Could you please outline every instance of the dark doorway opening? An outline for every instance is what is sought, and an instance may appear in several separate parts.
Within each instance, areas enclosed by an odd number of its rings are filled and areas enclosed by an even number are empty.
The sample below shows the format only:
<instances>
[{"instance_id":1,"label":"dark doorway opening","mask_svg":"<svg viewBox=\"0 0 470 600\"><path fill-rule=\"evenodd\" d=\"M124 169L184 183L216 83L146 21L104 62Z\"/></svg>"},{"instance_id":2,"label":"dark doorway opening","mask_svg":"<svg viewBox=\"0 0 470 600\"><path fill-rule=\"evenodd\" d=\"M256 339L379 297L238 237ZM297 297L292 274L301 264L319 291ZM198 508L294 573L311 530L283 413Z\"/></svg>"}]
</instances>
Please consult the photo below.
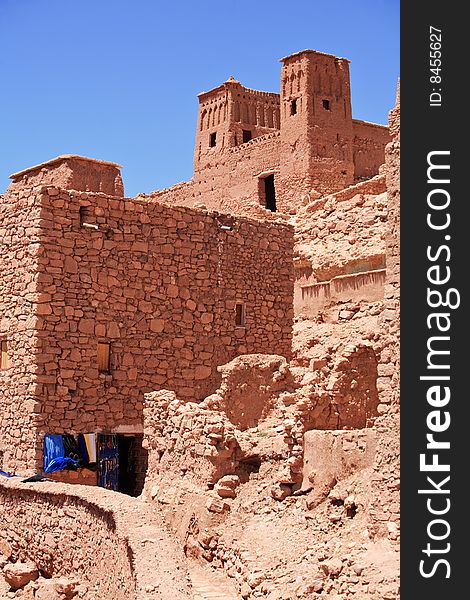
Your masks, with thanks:
<instances>
[{"instance_id":1,"label":"dark doorway opening","mask_svg":"<svg viewBox=\"0 0 470 600\"><path fill-rule=\"evenodd\" d=\"M274 174L271 174L263 179L264 185L265 207L272 212L277 212L276 201L275 189L274 178Z\"/></svg>"},{"instance_id":2,"label":"dark doorway opening","mask_svg":"<svg viewBox=\"0 0 470 600\"><path fill-rule=\"evenodd\" d=\"M148 464L148 451L142 447L143 435L132 435L98 434L98 485L103 487L136 497L142 493Z\"/></svg>"},{"instance_id":3,"label":"dark doorway opening","mask_svg":"<svg viewBox=\"0 0 470 600\"><path fill-rule=\"evenodd\" d=\"M117 435L119 458L119 468L118 491L125 494L136 497L140 495L143 489L148 460L148 452L142 447L143 435Z\"/></svg>"},{"instance_id":4,"label":"dark doorway opening","mask_svg":"<svg viewBox=\"0 0 470 600\"><path fill-rule=\"evenodd\" d=\"M252 134L251 130L242 130L242 135L243 143L245 143L249 142L252 138Z\"/></svg>"}]
</instances>

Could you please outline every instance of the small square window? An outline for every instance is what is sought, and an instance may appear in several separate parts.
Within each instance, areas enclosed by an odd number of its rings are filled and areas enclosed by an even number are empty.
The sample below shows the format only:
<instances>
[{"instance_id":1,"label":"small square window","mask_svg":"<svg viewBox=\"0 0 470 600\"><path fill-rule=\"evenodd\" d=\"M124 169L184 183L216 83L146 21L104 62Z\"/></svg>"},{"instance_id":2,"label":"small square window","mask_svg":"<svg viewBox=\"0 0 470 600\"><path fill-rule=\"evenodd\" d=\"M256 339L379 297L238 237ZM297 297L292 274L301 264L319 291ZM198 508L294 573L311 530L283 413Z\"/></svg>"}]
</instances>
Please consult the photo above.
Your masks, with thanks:
<instances>
[{"instance_id":1,"label":"small square window","mask_svg":"<svg viewBox=\"0 0 470 600\"><path fill-rule=\"evenodd\" d=\"M291 116L297 114L297 100L295 99L291 101L290 108L290 112Z\"/></svg>"},{"instance_id":2,"label":"small square window","mask_svg":"<svg viewBox=\"0 0 470 600\"><path fill-rule=\"evenodd\" d=\"M243 143L245 143L249 142L252 138L252 134L251 130L243 130L242 133L243 138Z\"/></svg>"},{"instance_id":3,"label":"small square window","mask_svg":"<svg viewBox=\"0 0 470 600\"><path fill-rule=\"evenodd\" d=\"M326 99L324 99L322 100L323 108L326 110L330 110L330 101Z\"/></svg>"},{"instance_id":4,"label":"small square window","mask_svg":"<svg viewBox=\"0 0 470 600\"><path fill-rule=\"evenodd\" d=\"M242 303L236 303L235 310L235 325L239 327L244 327L245 325L245 305Z\"/></svg>"},{"instance_id":5,"label":"small square window","mask_svg":"<svg viewBox=\"0 0 470 600\"><path fill-rule=\"evenodd\" d=\"M97 363L99 373L103 373L110 374L110 343L99 342L97 345Z\"/></svg>"},{"instance_id":6,"label":"small square window","mask_svg":"<svg viewBox=\"0 0 470 600\"><path fill-rule=\"evenodd\" d=\"M9 362L8 349L7 342L6 340L2 340L0 341L1 353L0 366L0 370L5 370L9 368Z\"/></svg>"},{"instance_id":7,"label":"small square window","mask_svg":"<svg viewBox=\"0 0 470 600\"><path fill-rule=\"evenodd\" d=\"M212 133L211 132L209 139L209 146L211 147L215 147L216 145L216 132Z\"/></svg>"}]
</instances>

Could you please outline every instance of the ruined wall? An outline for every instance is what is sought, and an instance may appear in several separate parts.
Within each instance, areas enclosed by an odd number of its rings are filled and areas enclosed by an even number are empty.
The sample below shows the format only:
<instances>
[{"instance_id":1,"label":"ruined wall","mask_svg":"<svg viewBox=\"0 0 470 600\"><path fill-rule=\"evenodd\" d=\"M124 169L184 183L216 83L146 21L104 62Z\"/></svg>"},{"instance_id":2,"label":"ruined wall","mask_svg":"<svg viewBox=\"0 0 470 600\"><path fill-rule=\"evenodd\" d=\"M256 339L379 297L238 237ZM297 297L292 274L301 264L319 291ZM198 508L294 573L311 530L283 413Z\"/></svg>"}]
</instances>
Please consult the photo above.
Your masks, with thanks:
<instances>
[{"instance_id":1,"label":"ruined wall","mask_svg":"<svg viewBox=\"0 0 470 600\"><path fill-rule=\"evenodd\" d=\"M383 175L314 201L312 198L295 216L296 240L294 254L295 275L294 304L296 314L307 318L314 317L324 308L336 302L359 301L375 301L383 298L385 277L385 231L387 214L386 207L385 181Z\"/></svg>"},{"instance_id":2,"label":"ruined wall","mask_svg":"<svg viewBox=\"0 0 470 600\"><path fill-rule=\"evenodd\" d=\"M294 310L296 315L306 318L313 318L325 307L342 302L361 301L376 301L383 298L385 277L385 270L368 271L350 275L338 276L327 282L299 285L295 285L294 298Z\"/></svg>"},{"instance_id":3,"label":"ruined wall","mask_svg":"<svg viewBox=\"0 0 470 600\"><path fill-rule=\"evenodd\" d=\"M215 389L220 379L216 366L227 362L240 353L269 352L274 347L288 357L291 353L293 276L292 257L293 233L291 227L158 204L62 190L49 187L39 191L36 197L26 188L23 193L40 208L40 230L36 249L37 257L38 304L33 311L41 321L32 321L30 327L37 330L38 341L34 353L34 372L39 384L34 390L33 406L20 413L25 420L34 408L39 414L42 433L105 431L142 432L143 394L163 387L176 390L181 398L200 399ZM110 372L99 372L97 342L110 344ZM24 401L24 387L16 385L16 399L8 401L13 407ZM236 302L244 305L244 326L236 323ZM8 288L8 280L5 295L11 306L16 306L16 290ZM12 345L12 366L24 361L25 351L17 355ZM17 373L12 367L8 372L10 390ZM23 420L19 425L23 434L32 436ZM37 441L37 461L41 455L41 443ZM23 381L29 386L32 375L28 375ZM5 320L3 328L12 326Z\"/></svg>"},{"instance_id":4,"label":"ruined wall","mask_svg":"<svg viewBox=\"0 0 470 600\"><path fill-rule=\"evenodd\" d=\"M320 489L329 485L332 480L340 481L358 470L372 467L374 462L376 443L376 433L372 428L349 431L325 431L311 430L305 432L304 439L303 488L307 489L312 486Z\"/></svg>"},{"instance_id":5,"label":"ruined wall","mask_svg":"<svg viewBox=\"0 0 470 600\"><path fill-rule=\"evenodd\" d=\"M44 576L70 576L85 584L100 600L181 599L190 597L181 572L181 565L167 533L162 529L152 525L152 517L145 511L145 506L133 499L100 489L99 493L93 489L54 483L26 484L16 481L0 481L0 539L4 553L6 548L10 560L33 561ZM154 538L150 544L141 542L145 538Z\"/></svg>"},{"instance_id":6,"label":"ruined wall","mask_svg":"<svg viewBox=\"0 0 470 600\"><path fill-rule=\"evenodd\" d=\"M354 133L353 146L354 174L355 178L369 178L375 176L379 171L380 166L385 162L385 146L390 140L390 135L388 127L357 120L353 120L353 135Z\"/></svg>"},{"instance_id":7,"label":"ruined wall","mask_svg":"<svg viewBox=\"0 0 470 600\"><path fill-rule=\"evenodd\" d=\"M37 387L40 380L35 358L38 343L37 332L42 323L41 304L45 299L38 291L38 262L41 254L40 239L40 219L41 207L35 195L18 190L0 197L0 339L2 343L3 357L0 373L0 469L8 468L14 470L34 461L36 457L35 444L36 416L40 409L37 399Z\"/></svg>"},{"instance_id":8,"label":"ruined wall","mask_svg":"<svg viewBox=\"0 0 470 600\"><path fill-rule=\"evenodd\" d=\"M398 87L396 107L389 113L389 122L393 140L387 145L385 168L387 180L388 216L386 237L387 251L387 276L385 290L385 304L381 319L383 331L382 346L378 368L379 412L380 416L376 422L379 439L373 477L373 504L371 514L375 533L382 535L387 532L392 539L398 539L399 507L399 466L400 448L399 444L400 358L399 352L400 336L400 155L400 92Z\"/></svg>"}]
</instances>

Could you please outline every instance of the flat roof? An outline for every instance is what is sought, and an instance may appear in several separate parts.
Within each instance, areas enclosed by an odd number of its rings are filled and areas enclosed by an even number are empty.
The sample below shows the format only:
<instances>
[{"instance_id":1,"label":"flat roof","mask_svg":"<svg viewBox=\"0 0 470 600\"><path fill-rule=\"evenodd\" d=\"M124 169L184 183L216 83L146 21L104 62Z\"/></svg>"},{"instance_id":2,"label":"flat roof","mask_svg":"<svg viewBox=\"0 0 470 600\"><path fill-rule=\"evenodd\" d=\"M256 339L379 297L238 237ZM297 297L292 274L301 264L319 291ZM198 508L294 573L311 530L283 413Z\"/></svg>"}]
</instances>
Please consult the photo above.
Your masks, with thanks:
<instances>
[{"instance_id":1,"label":"flat roof","mask_svg":"<svg viewBox=\"0 0 470 600\"><path fill-rule=\"evenodd\" d=\"M279 59L279 62L283 62L287 60L288 59L301 55L301 54L310 53L318 55L326 56L338 59L347 61L348 63L351 62L349 59L326 53L310 49L305 49L287 56L283 58Z\"/></svg>"},{"instance_id":2,"label":"flat roof","mask_svg":"<svg viewBox=\"0 0 470 600\"><path fill-rule=\"evenodd\" d=\"M262 90L253 89L242 85L239 81L232 77L226 81L222 84L216 87L206 91L200 92L197 96L200 100L207 95L213 94L215 92L221 91L227 88L226 84L235 84L248 93L261 94L280 97L279 92L270 92Z\"/></svg>"},{"instance_id":3,"label":"flat roof","mask_svg":"<svg viewBox=\"0 0 470 600\"><path fill-rule=\"evenodd\" d=\"M94 163L106 166L111 166L120 169L124 167L116 163L92 158L71 154L64 154L49 160L17 172L10 175L10 179L16 179L29 172L35 171L40 169L44 167L53 165L69 159L78 160Z\"/></svg>"}]
</instances>

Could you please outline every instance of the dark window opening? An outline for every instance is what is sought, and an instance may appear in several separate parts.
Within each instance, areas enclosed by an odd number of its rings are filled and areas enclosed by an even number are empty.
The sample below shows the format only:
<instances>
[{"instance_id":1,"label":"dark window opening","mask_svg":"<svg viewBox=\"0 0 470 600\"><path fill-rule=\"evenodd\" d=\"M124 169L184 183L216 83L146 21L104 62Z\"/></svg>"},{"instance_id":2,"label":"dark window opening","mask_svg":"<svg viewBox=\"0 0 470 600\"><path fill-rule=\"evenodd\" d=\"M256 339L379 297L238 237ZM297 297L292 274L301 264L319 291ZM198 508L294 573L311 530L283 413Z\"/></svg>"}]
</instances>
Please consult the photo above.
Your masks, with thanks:
<instances>
[{"instance_id":1,"label":"dark window opening","mask_svg":"<svg viewBox=\"0 0 470 600\"><path fill-rule=\"evenodd\" d=\"M236 326L240 326L241 327L245 326L245 305L242 303L237 303L235 309L236 312L235 321Z\"/></svg>"},{"instance_id":2,"label":"dark window opening","mask_svg":"<svg viewBox=\"0 0 470 600\"><path fill-rule=\"evenodd\" d=\"M89 207L85 206L81 206L79 209L80 226L83 227L93 229L98 229L98 225L91 222L94 218L94 211Z\"/></svg>"},{"instance_id":3,"label":"dark window opening","mask_svg":"<svg viewBox=\"0 0 470 600\"><path fill-rule=\"evenodd\" d=\"M216 145L216 132L212 133L211 132L209 139L209 146L211 147L215 147Z\"/></svg>"},{"instance_id":4,"label":"dark window opening","mask_svg":"<svg viewBox=\"0 0 470 600\"><path fill-rule=\"evenodd\" d=\"M297 114L297 100L295 99L291 101L290 110L291 117L292 116L296 114Z\"/></svg>"},{"instance_id":5,"label":"dark window opening","mask_svg":"<svg viewBox=\"0 0 470 600\"><path fill-rule=\"evenodd\" d=\"M5 340L1 340L0 345L1 354L0 365L0 370L5 370L9 368L9 361L8 350L7 341Z\"/></svg>"},{"instance_id":6,"label":"dark window opening","mask_svg":"<svg viewBox=\"0 0 470 600\"><path fill-rule=\"evenodd\" d=\"M98 371L101 373L110 374L110 344L108 343L99 342L97 345L97 361Z\"/></svg>"},{"instance_id":7,"label":"dark window opening","mask_svg":"<svg viewBox=\"0 0 470 600\"><path fill-rule=\"evenodd\" d=\"M243 144L249 142L252 138L252 134L251 130L243 130L242 133Z\"/></svg>"},{"instance_id":8,"label":"dark window opening","mask_svg":"<svg viewBox=\"0 0 470 600\"><path fill-rule=\"evenodd\" d=\"M274 176L273 174L264 178L264 187L265 207L272 212L277 212L276 201L275 189L274 180Z\"/></svg>"},{"instance_id":9,"label":"dark window opening","mask_svg":"<svg viewBox=\"0 0 470 600\"><path fill-rule=\"evenodd\" d=\"M330 110L330 101L326 99L323 99L322 103L325 110Z\"/></svg>"}]
</instances>

